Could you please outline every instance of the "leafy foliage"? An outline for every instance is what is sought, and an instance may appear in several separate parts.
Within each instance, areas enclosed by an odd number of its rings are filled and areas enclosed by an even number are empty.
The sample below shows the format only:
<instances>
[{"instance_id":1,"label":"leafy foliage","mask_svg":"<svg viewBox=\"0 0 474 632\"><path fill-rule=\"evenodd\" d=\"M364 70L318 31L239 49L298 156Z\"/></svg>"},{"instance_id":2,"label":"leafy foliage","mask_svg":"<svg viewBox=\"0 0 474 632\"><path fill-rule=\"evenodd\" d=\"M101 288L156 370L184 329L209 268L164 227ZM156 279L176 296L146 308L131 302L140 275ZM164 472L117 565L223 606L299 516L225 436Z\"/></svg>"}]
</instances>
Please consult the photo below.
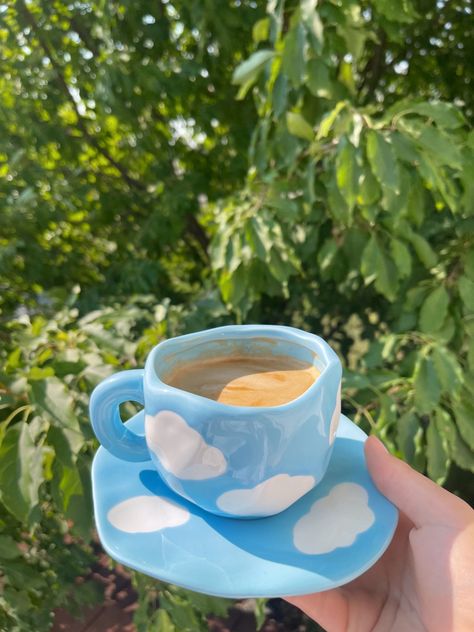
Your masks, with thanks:
<instances>
[{"instance_id":1,"label":"leafy foliage","mask_svg":"<svg viewBox=\"0 0 474 632\"><path fill-rule=\"evenodd\" d=\"M11 630L49 630L52 608L65 604L72 610L101 597L85 582L77 585L73 578L86 574L91 560L92 515L89 468L96 446L86 411L91 390L106 374L142 364L149 349L163 338L229 322L268 322L289 324L322 334L339 352L344 364L343 407L358 423L382 437L392 451L440 483L469 497L463 472L474 472L474 219L474 147L471 57L474 38L467 1L405 0L401 3L299 0L255 2L129 2L21 0L0 6L0 200L2 215L0 230L0 628ZM205 630L207 613L225 614L227 604L133 574L140 597L136 621L139 630ZM256 613L261 624L265 610L259 601Z\"/></svg>"}]
</instances>

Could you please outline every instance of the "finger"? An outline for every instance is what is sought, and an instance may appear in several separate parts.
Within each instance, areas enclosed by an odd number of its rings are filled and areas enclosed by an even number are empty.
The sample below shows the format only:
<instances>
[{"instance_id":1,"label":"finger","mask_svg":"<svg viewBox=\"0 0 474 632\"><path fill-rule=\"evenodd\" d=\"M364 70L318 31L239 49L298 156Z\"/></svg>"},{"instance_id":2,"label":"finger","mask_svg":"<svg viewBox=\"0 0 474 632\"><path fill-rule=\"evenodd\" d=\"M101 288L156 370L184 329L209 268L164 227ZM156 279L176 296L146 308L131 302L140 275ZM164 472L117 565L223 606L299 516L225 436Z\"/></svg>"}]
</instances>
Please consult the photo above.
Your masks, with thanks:
<instances>
[{"instance_id":1,"label":"finger","mask_svg":"<svg viewBox=\"0 0 474 632\"><path fill-rule=\"evenodd\" d=\"M290 603L302 610L308 616L315 621L328 632L346 632L348 620L348 604L346 599L341 590L335 589L329 591L302 596L288 597L284 599Z\"/></svg>"},{"instance_id":2,"label":"finger","mask_svg":"<svg viewBox=\"0 0 474 632\"><path fill-rule=\"evenodd\" d=\"M382 442L372 435L365 443L365 452L369 471L377 488L392 502L418 527L429 524L455 526L461 521L465 521L466 511L471 511L465 503L410 467L409 465L389 454Z\"/></svg>"}]
</instances>

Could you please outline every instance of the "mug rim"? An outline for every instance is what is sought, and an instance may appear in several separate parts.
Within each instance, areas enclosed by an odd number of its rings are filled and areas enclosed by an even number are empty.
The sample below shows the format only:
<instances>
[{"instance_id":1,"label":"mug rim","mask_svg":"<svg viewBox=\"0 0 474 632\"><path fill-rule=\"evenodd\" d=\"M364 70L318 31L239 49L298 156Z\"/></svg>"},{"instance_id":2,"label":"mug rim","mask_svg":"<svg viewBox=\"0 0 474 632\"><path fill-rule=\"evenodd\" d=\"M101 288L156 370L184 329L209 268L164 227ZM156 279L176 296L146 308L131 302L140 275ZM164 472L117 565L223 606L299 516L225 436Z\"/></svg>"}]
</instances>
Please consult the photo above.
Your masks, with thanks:
<instances>
[{"instance_id":1,"label":"mug rim","mask_svg":"<svg viewBox=\"0 0 474 632\"><path fill-rule=\"evenodd\" d=\"M245 325L226 325L185 334L164 340L153 347L146 358L144 379L147 388L157 386L163 391L179 394L190 401L204 403L214 409L216 413L252 414L291 410L293 406L301 404L313 397L314 393L323 388L322 384L323 378L333 366L341 366L340 360L335 352L324 339L317 335L291 326L260 324L247 324ZM267 336L277 333L279 338L288 339L298 339L325 361L324 365L317 379L298 397L282 404L271 406L239 406L231 404L227 404L169 385L161 380L155 369L156 356L167 347L171 347L178 341L206 339L210 341L234 333L236 338L243 332L247 332L247 336Z\"/></svg>"}]
</instances>

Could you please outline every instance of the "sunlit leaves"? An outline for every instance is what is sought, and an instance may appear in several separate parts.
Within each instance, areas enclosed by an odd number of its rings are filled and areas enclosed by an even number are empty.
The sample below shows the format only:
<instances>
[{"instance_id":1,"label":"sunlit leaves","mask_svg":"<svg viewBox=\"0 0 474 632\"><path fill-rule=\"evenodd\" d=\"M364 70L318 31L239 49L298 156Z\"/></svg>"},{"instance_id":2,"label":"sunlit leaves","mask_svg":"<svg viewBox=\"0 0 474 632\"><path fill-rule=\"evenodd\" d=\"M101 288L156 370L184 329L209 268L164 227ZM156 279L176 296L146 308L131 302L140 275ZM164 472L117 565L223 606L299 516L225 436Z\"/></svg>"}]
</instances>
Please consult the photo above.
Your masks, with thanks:
<instances>
[{"instance_id":1,"label":"sunlit leaves","mask_svg":"<svg viewBox=\"0 0 474 632\"><path fill-rule=\"evenodd\" d=\"M240 98L243 98L248 90L258 77L267 62L274 57L275 52L271 50L259 50L251 55L248 59L241 63L235 70L232 77L232 83L242 86L240 93L239 91Z\"/></svg>"},{"instance_id":2,"label":"sunlit leaves","mask_svg":"<svg viewBox=\"0 0 474 632\"><path fill-rule=\"evenodd\" d=\"M268 204L274 208L252 209L244 200L239 212L233 214L234 207L230 204L226 209L223 218L223 230L216 233L211 246L212 265L218 276L219 288L226 303L245 315L259 293L278 294L287 292L289 278L300 269L300 263L296 257L292 246L284 234L280 223L276 222L274 213L278 213L282 218L293 214L293 207L289 200L269 199Z\"/></svg>"},{"instance_id":3,"label":"sunlit leaves","mask_svg":"<svg viewBox=\"0 0 474 632\"><path fill-rule=\"evenodd\" d=\"M319 139L326 138L334 125L339 115L346 106L346 102L340 101L335 106L335 107L324 115L319 126L318 134L317 135Z\"/></svg>"},{"instance_id":4,"label":"sunlit leaves","mask_svg":"<svg viewBox=\"0 0 474 632\"><path fill-rule=\"evenodd\" d=\"M301 114L294 112L288 112L286 116L287 127L289 132L295 136L310 141L314 139L314 133L312 128L309 124L304 118Z\"/></svg>"}]
</instances>

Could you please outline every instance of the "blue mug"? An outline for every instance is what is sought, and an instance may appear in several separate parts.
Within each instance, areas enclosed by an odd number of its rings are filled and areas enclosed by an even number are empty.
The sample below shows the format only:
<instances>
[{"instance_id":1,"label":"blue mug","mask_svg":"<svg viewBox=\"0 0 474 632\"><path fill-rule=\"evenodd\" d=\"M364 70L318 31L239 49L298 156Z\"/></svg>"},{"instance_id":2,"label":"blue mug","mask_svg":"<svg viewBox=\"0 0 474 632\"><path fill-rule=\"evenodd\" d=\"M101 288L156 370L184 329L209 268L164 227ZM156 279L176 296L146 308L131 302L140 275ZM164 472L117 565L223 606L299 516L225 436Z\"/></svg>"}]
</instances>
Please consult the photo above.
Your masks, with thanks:
<instances>
[{"instance_id":1,"label":"blue mug","mask_svg":"<svg viewBox=\"0 0 474 632\"><path fill-rule=\"evenodd\" d=\"M129 461L152 461L162 478L173 491L211 513L229 517L250 518L274 515L286 509L319 483L327 470L340 415L341 364L337 356L325 341L318 336L290 327L266 325L242 325L221 327L177 337L161 342L148 355L144 369L123 371L107 378L97 386L91 396L90 413L93 429L101 444L116 457ZM281 405L258 407L228 405L165 384L163 377L178 367L202 358L255 354L288 356L314 365L321 374L300 397ZM119 404L133 400L145 406L145 436L135 434L121 422Z\"/></svg>"}]
</instances>

